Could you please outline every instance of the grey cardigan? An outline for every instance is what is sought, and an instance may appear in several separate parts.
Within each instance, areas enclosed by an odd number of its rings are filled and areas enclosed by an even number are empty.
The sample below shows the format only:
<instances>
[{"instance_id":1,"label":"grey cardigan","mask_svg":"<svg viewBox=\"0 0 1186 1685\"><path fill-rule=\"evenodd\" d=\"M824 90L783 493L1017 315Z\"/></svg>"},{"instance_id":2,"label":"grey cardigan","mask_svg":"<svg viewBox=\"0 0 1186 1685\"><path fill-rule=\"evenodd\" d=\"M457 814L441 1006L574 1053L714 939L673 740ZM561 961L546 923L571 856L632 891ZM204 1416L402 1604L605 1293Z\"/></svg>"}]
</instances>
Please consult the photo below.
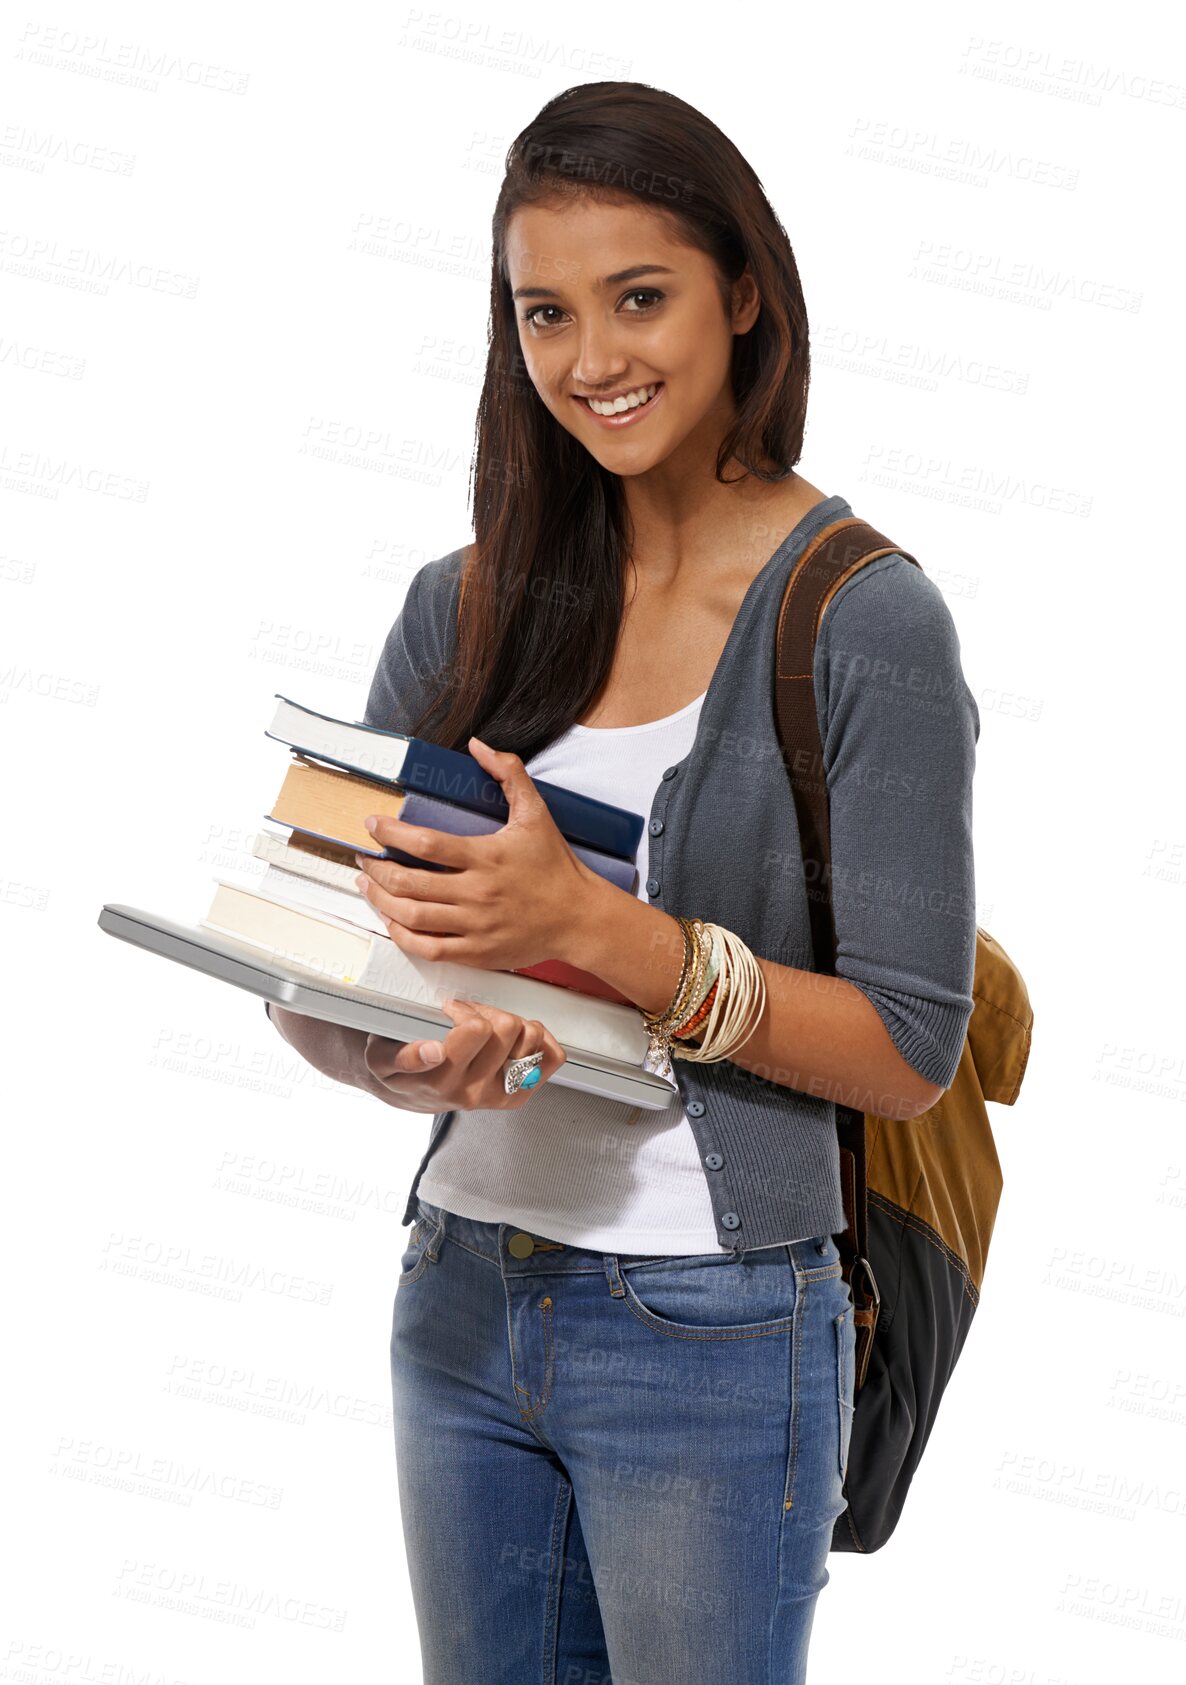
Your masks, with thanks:
<instances>
[{"instance_id":1,"label":"grey cardigan","mask_svg":"<svg viewBox=\"0 0 1186 1685\"><path fill-rule=\"evenodd\" d=\"M902 556L893 553L868 564L837 590L820 624L813 683L829 794L837 973L867 994L902 1057L925 1078L946 1088L954 1078L971 1013L975 944L972 788L980 712L963 676L957 630L939 586ZM804 516L749 585L705 696L692 750L663 774L649 813L651 905L722 924L740 936L758 956L795 968L813 969L806 885L792 790L780 751L772 699L776 619L791 565L818 528L853 511L844 498L831 497ZM834 1100L776 1083L727 1060L708 1064L674 1060L674 1072L704 1168L721 1246L734 1252L838 1232L844 1227ZM386 640L368 695L364 722L393 730L407 730L427 694L424 686L452 659L461 548L420 567ZM403 1223L413 1222L420 1175L454 1112L435 1114L427 1148L410 1190ZM879 1096L854 1090L839 1095L843 1103L876 1113Z\"/></svg>"}]
</instances>

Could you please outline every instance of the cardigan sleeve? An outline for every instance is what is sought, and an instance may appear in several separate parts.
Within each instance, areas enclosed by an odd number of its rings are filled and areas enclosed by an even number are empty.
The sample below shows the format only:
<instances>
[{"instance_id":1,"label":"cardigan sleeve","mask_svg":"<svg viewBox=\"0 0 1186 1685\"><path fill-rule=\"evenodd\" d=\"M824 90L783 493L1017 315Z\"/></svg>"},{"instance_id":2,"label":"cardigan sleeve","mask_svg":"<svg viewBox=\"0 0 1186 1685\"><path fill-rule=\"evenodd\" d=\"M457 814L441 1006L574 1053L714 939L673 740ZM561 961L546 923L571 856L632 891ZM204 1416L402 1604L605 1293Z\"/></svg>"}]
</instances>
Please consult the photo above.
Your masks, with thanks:
<instances>
[{"instance_id":1,"label":"cardigan sleeve","mask_svg":"<svg viewBox=\"0 0 1186 1685\"><path fill-rule=\"evenodd\" d=\"M976 936L972 788L980 721L978 707L963 675L957 631L947 603L933 579L897 553L868 564L835 593L820 624L813 672L829 801L833 908L837 938L836 971L870 998L901 1056L922 1076L946 1089L955 1077L971 1013Z\"/></svg>"},{"instance_id":2,"label":"cardigan sleeve","mask_svg":"<svg viewBox=\"0 0 1186 1685\"><path fill-rule=\"evenodd\" d=\"M454 648L457 595L463 547L422 566L411 580L402 606L387 635L371 681L362 723L397 732L407 732L425 704L435 693Z\"/></svg>"}]
</instances>

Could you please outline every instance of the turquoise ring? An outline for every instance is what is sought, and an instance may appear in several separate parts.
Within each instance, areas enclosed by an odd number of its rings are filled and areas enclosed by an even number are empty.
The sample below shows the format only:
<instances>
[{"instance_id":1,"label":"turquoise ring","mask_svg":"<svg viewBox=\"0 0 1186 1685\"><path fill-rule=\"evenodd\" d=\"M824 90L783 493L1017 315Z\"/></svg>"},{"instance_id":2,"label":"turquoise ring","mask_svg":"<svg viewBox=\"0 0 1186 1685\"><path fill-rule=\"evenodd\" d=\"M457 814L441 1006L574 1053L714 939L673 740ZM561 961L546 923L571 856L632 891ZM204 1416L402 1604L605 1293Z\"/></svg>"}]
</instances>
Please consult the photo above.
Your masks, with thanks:
<instances>
[{"instance_id":1,"label":"turquoise ring","mask_svg":"<svg viewBox=\"0 0 1186 1685\"><path fill-rule=\"evenodd\" d=\"M508 1063L504 1077L504 1086L507 1093L512 1094L523 1088L532 1088L538 1085L544 1080L540 1068L544 1056L542 1052L537 1052Z\"/></svg>"}]
</instances>

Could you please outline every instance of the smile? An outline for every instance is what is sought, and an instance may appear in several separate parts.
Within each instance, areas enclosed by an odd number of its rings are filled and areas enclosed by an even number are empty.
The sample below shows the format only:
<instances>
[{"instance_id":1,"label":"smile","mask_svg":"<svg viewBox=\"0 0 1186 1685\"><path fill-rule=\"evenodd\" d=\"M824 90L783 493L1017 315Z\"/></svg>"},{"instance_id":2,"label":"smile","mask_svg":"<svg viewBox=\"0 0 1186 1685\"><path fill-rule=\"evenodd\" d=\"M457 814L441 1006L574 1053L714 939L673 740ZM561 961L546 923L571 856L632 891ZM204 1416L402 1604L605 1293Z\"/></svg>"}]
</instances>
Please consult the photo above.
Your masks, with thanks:
<instances>
[{"instance_id":1,"label":"smile","mask_svg":"<svg viewBox=\"0 0 1186 1685\"><path fill-rule=\"evenodd\" d=\"M592 403L586 398L577 396L576 400L602 427L617 428L633 425L652 410L665 391L665 383L660 382L641 387L629 395L629 399L638 397L642 399L631 406L628 399L613 400L617 403L626 402L627 408L611 410L607 413L600 413L592 408ZM642 393L649 393L649 397L641 398Z\"/></svg>"}]
</instances>

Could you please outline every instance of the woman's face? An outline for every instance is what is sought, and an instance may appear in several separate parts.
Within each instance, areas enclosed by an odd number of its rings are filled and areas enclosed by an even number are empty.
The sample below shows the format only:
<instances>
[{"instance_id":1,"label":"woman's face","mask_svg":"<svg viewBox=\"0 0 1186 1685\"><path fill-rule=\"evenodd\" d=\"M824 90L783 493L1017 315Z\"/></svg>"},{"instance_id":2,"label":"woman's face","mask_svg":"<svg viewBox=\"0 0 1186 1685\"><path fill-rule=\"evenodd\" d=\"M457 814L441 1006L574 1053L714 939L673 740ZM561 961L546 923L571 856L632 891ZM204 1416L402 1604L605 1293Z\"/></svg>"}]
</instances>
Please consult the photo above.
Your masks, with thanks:
<instances>
[{"instance_id":1,"label":"woman's face","mask_svg":"<svg viewBox=\"0 0 1186 1685\"><path fill-rule=\"evenodd\" d=\"M682 454L689 463L715 450L735 407L729 379L733 336L750 328L761 306L748 270L735 287L733 320L724 313L715 269L707 254L681 243L667 218L636 202L610 203L576 197L518 208L508 222L507 257L521 349L529 377L550 413L611 473L638 476ZM586 401L628 394L628 406L603 420ZM646 403L637 403L653 387L657 389Z\"/></svg>"}]
</instances>

